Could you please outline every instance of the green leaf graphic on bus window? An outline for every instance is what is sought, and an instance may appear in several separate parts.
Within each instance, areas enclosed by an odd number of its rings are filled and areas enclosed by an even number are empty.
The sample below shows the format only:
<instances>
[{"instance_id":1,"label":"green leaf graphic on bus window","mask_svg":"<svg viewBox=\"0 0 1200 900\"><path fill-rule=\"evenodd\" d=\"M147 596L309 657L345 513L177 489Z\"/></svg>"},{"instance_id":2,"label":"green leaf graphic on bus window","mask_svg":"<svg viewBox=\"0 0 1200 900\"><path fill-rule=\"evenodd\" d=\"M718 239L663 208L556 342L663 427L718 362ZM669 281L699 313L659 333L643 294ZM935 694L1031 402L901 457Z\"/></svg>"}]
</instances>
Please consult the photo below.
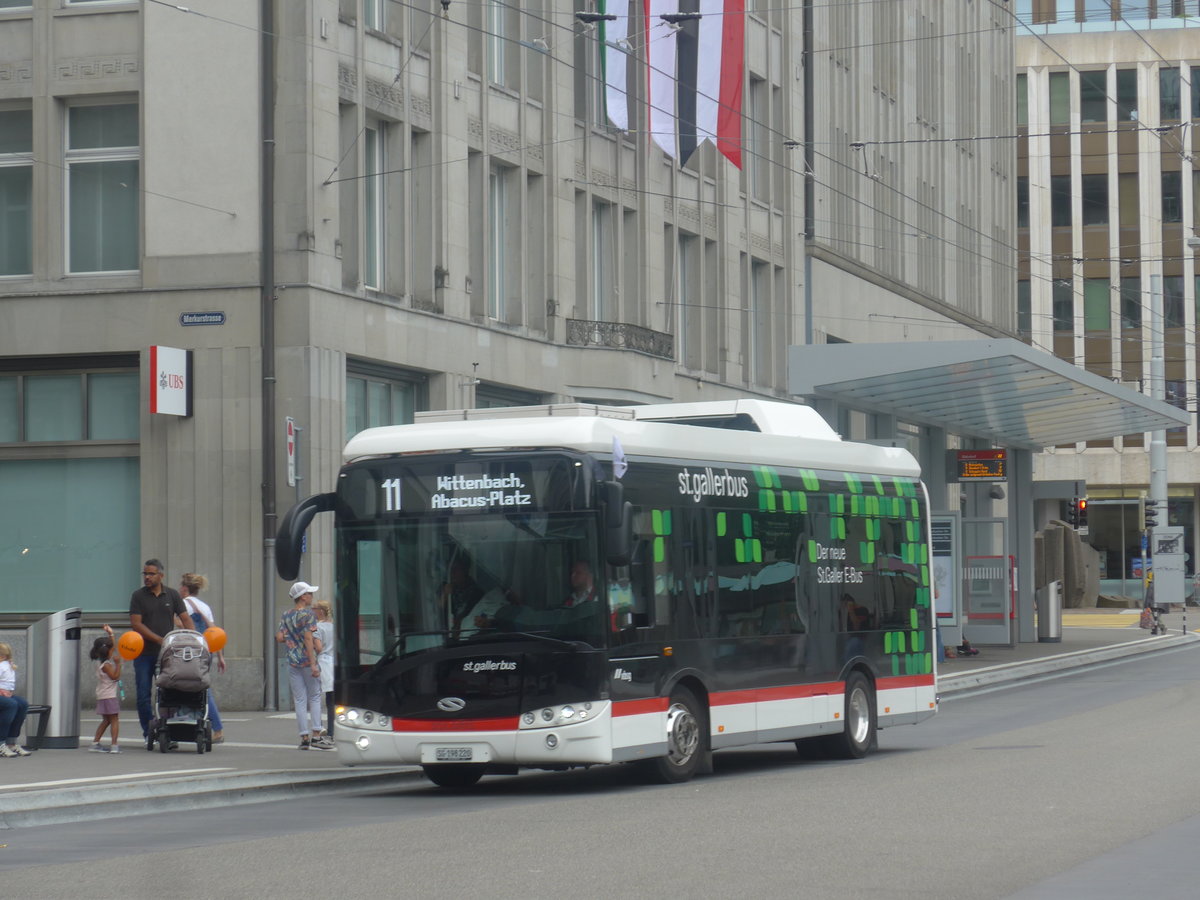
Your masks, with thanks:
<instances>
[{"instance_id":1,"label":"green leaf graphic on bus window","mask_svg":"<svg viewBox=\"0 0 1200 900\"><path fill-rule=\"evenodd\" d=\"M762 546L761 540L753 539L750 543L751 545L753 561L756 563L760 563L763 561Z\"/></svg>"},{"instance_id":2,"label":"green leaf graphic on bus window","mask_svg":"<svg viewBox=\"0 0 1200 900\"><path fill-rule=\"evenodd\" d=\"M753 535L753 517L748 513L743 513L742 518L742 536L749 537Z\"/></svg>"},{"instance_id":3,"label":"green leaf graphic on bus window","mask_svg":"<svg viewBox=\"0 0 1200 900\"><path fill-rule=\"evenodd\" d=\"M854 494L862 493L862 485L861 481L857 476L850 473L845 473L845 480L849 489Z\"/></svg>"},{"instance_id":4,"label":"green leaf graphic on bus window","mask_svg":"<svg viewBox=\"0 0 1200 900\"><path fill-rule=\"evenodd\" d=\"M759 509L765 511L772 512L776 511L776 498L775 491L763 489L759 491Z\"/></svg>"},{"instance_id":5,"label":"green leaf graphic on bus window","mask_svg":"<svg viewBox=\"0 0 1200 900\"><path fill-rule=\"evenodd\" d=\"M818 560L818 543L814 540L807 540L808 550L808 558L810 563L816 563Z\"/></svg>"},{"instance_id":6,"label":"green leaf graphic on bus window","mask_svg":"<svg viewBox=\"0 0 1200 900\"><path fill-rule=\"evenodd\" d=\"M745 542L743 539L735 538L733 543L734 543L735 560L739 563L744 563L747 561L746 557Z\"/></svg>"},{"instance_id":7,"label":"green leaf graphic on bus window","mask_svg":"<svg viewBox=\"0 0 1200 900\"><path fill-rule=\"evenodd\" d=\"M881 496L885 494L885 488L882 480L878 475L873 475L872 478L876 493Z\"/></svg>"},{"instance_id":8,"label":"green leaf graphic on bus window","mask_svg":"<svg viewBox=\"0 0 1200 900\"><path fill-rule=\"evenodd\" d=\"M813 470L801 469L800 474L806 490L809 491L818 491L820 487L820 483L818 478Z\"/></svg>"},{"instance_id":9,"label":"green leaf graphic on bus window","mask_svg":"<svg viewBox=\"0 0 1200 900\"><path fill-rule=\"evenodd\" d=\"M875 561L875 544L869 541L867 542L860 542L860 562L866 565L872 565Z\"/></svg>"},{"instance_id":10,"label":"green leaf graphic on bus window","mask_svg":"<svg viewBox=\"0 0 1200 900\"><path fill-rule=\"evenodd\" d=\"M718 512L716 518L716 528L718 537L724 537L727 532L727 521L725 512Z\"/></svg>"},{"instance_id":11,"label":"green leaf graphic on bus window","mask_svg":"<svg viewBox=\"0 0 1200 900\"><path fill-rule=\"evenodd\" d=\"M653 543L653 549L654 561L658 563L664 562L665 558L665 540L661 537L655 537Z\"/></svg>"}]
</instances>

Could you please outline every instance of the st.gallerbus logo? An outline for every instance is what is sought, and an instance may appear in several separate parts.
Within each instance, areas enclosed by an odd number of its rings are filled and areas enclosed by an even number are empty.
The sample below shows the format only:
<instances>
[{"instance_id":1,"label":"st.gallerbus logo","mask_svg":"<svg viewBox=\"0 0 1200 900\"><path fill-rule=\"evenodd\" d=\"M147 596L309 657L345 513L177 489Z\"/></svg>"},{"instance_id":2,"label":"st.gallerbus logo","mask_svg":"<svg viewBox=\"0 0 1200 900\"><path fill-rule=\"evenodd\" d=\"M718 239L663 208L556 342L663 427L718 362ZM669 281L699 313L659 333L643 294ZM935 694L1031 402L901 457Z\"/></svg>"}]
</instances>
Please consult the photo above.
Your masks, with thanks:
<instances>
[{"instance_id":1,"label":"st.gallerbus logo","mask_svg":"<svg viewBox=\"0 0 1200 900\"><path fill-rule=\"evenodd\" d=\"M703 472L691 472L686 467L678 476L679 492L684 495L690 495L697 504L703 496L723 496L744 498L749 496L748 479L744 476L735 476L730 474L728 468L718 475L711 467L706 467Z\"/></svg>"}]
</instances>

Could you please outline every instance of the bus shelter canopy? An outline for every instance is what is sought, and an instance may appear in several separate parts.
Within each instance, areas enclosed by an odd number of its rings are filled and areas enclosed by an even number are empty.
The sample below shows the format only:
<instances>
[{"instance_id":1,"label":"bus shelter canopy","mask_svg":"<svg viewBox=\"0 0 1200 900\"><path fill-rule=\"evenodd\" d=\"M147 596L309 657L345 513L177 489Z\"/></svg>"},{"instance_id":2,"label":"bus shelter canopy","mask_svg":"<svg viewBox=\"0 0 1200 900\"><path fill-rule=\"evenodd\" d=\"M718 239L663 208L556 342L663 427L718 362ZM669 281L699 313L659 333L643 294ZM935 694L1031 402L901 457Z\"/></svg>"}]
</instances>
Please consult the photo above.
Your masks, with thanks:
<instances>
[{"instance_id":1,"label":"bus shelter canopy","mask_svg":"<svg viewBox=\"0 0 1200 900\"><path fill-rule=\"evenodd\" d=\"M1191 416L1183 410L1073 365L1012 338L943 342L855 343L792 346L789 350L789 393L810 400L825 399L856 410L886 414L911 423L943 428L950 433L989 440L999 446L1034 449L1188 425Z\"/></svg>"}]
</instances>

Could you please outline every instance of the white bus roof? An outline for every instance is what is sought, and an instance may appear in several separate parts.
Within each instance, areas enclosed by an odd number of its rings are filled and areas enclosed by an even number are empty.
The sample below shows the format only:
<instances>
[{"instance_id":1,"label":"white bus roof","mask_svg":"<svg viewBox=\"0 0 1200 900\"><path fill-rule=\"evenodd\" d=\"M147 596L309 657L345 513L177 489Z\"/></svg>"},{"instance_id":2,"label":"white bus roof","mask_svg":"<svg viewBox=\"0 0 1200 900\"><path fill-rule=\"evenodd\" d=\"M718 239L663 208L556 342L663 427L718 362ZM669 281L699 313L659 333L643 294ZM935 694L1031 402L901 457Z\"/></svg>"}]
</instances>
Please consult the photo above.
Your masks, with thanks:
<instances>
[{"instance_id":1,"label":"white bus roof","mask_svg":"<svg viewBox=\"0 0 1200 900\"><path fill-rule=\"evenodd\" d=\"M448 410L418 413L413 424L368 429L352 437L342 454L345 462L400 454L456 451L466 449L510 451L562 448L609 457L617 440L627 458L663 458L729 465L773 465L915 477L921 473L917 461L904 449L843 441L813 409L799 405L756 400L737 400L624 407L571 404L467 410ZM741 424L741 430L721 424ZM744 430L751 422L758 430Z\"/></svg>"}]
</instances>

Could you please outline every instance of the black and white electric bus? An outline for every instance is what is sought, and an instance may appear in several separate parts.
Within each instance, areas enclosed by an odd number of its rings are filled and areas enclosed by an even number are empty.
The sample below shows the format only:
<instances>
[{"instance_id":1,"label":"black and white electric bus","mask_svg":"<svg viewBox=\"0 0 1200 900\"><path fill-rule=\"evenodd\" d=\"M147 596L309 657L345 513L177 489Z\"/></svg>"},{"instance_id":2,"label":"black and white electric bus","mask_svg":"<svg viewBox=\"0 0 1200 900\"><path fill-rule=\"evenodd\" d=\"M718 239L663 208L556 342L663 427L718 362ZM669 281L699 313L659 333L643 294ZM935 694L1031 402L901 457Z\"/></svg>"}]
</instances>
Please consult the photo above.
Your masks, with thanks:
<instances>
[{"instance_id":1,"label":"black and white electric bus","mask_svg":"<svg viewBox=\"0 0 1200 900\"><path fill-rule=\"evenodd\" d=\"M836 756L861 757L874 746L877 728L919 721L936 713L927 499L916 460L904 450L842 441L814 411L803 406L746 400L634 407L556 406L422 413L414 424L365 430L348 442L335 492L310 497L284 515L277 539L277 569L285 580L297 576L304 531L317 512L333 511L336 548L336 746L346 765L420 764L430 779L442 786L470 786L484 774L638 761L656 779L679 782L709 768L713 750L762 742L790 742Z\"/></svg>"}]
</instances>

